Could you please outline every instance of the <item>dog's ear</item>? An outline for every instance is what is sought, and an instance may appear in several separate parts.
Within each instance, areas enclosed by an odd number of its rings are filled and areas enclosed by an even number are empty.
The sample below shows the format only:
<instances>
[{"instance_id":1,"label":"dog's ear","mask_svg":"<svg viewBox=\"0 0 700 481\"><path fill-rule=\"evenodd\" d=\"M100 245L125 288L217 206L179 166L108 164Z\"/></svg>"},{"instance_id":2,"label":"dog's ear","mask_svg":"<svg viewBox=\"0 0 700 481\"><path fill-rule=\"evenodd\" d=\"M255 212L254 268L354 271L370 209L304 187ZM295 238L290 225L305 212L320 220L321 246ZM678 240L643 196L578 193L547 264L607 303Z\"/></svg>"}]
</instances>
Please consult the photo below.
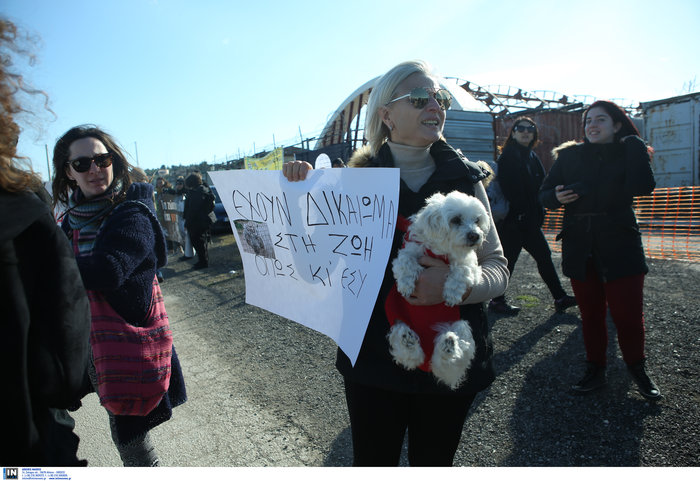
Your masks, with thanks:
<instances>
[{"instance_id":1,"label":"dog's ear","mask_svg":"<svg viewBox=\"0 0 700 481\"><path fill-rule=\"evenodd\" d=\"M479 209L477 224L484 234L488 233L490 229L491 225L491 219L486 208L481 203L478 199L477 201Z\"/></svg>"},{"instance_id":2,"label":"dog's ear","mask_svg":"<svg viewBox=\"0 0 700 481\"><path fill-rule=\"evenodd\" d=\"M427 205L421 210L420 217L420 222L414 224L416 227L416 235L424 241L442 236L445 230L444 212L441 209L442 204L438 201Z\"/></svg>"},{"instance_id":3,"label":"dog's ear","mask_svg":"<svg viewBox=\"0 0 700 481\"><path fill-rule=\"evenodd\" d=\"M445 199L445 195L439 192L437 192L426 199L425 204L425 206L431 205L437 203L443 203Z\"/></svg>"}]
</instances>

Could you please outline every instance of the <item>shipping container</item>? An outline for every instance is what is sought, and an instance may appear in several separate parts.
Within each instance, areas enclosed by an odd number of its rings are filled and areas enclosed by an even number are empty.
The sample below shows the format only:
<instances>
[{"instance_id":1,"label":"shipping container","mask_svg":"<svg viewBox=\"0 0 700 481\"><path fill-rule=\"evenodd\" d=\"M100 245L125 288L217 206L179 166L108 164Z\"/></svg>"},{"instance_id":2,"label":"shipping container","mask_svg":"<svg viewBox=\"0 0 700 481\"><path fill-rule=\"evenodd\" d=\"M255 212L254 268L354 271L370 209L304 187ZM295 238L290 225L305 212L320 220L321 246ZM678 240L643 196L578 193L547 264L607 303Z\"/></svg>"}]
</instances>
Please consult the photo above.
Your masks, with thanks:
<instances>
[{"instance_id":1,"label":"shipping container","mask_svg":"<svg viewBox=\"0 0 700 481\"><path fill-rule=\"evenodd\" d=\"M448 143L456 149L460 149L469 160L476 161L480 160L487 161L494 161L495 151L493 121L493 115L489 112L454 110L447 111L443 134Z\"/></svg>"},{"instance_id":2,"label":"shipping container","mask_svg":"<svg viewBox=\"0 0 700 481\"><path fill-rule=\"evenodd\" d=\"M660 100L641 103L644 119L644 137L653 148L654 152L652 163L656 181L658 187L700 186L700 92L691 94Z\"/></svg>"},{"instance_id":3,"label":"shipping container","mask_svg":"<svg viewBox=\"0 0 700 481\"><path fill-rule=\"evenodd\" d=\"M516 118L523 116L531 118L538 127L539 141L534 150L542 162L544 168L547 173L554 162L551 152L553 148L557 147L563 143L571 140L582 141L582 120L583 106L570 106L565 108L555 109L549 109L527 110L499 117L495 122L496 143L500 146L504 143L508 136Z\"/></svg>"}]
</instances>

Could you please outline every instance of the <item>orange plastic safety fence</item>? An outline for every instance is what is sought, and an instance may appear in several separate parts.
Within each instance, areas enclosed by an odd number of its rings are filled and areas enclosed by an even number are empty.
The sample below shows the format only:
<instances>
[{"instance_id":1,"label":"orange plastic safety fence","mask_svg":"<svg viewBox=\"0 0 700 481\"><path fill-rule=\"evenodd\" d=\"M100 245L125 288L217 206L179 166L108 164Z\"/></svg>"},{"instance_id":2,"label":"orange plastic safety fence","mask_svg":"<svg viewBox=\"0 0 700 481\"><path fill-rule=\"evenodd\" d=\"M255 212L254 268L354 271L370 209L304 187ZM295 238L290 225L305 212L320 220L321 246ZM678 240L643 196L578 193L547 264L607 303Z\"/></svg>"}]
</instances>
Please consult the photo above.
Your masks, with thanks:
<instances>
[{"instance_id":1,"label":"orange plastic safety fence","mask_svg":"<svg viewBox=\"0 0 700 481\"><path fill-rule=\"evenodd\" d=\"M700 186L684 187L657 188L652 195L636 197L633 206L641 231L646 254L649 258L682 260L700 262ZM543 226L543 230L552 250L561 253L561 243L554 239L561 229L564 209L562 208L547 212Z\"/></svg>"}]
</instances>

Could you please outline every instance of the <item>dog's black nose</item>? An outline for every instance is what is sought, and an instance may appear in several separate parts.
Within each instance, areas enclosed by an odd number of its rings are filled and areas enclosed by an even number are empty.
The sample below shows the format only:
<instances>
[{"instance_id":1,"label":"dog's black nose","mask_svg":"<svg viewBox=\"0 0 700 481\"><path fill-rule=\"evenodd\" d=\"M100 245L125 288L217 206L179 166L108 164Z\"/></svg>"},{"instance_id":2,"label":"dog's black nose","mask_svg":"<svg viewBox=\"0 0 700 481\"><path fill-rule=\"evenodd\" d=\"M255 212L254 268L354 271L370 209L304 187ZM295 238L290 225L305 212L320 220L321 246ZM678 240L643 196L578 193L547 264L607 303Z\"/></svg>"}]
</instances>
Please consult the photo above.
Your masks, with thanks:
<instances>
[{"instance_id":1,"label":"dog's black nose","mask_svg":"<svg viewBox=\"0 0 700 481\"><path fill-rule=\"evenodd\" d=\"M479 241L480 237L478 233L473 232L469 232L467 235L467 238L470 243L473 244Z\"/></svg>"}]
</instances>

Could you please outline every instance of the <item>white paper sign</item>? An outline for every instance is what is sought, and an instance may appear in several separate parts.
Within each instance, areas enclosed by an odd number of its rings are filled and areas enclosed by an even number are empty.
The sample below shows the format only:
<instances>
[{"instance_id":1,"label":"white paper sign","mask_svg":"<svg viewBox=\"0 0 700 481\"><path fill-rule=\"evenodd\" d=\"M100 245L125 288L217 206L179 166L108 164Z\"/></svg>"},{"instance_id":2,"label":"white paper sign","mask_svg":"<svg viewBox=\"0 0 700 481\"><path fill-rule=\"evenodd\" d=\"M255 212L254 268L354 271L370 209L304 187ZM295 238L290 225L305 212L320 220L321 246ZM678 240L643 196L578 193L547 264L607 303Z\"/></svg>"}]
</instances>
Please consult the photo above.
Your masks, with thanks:
<instances>
[{"instance_id":1,"label":"white paper sign","mask_svg":"<svg viewBox=\"0 0 700 481\"><path fill-rule=\"evenodd\" d=\"M303 182L290 182L278 171L229 170L209 173L219 193L232 225L244 267L247 302L318 331L332 338L355 365L382 280L390 251L397 217L399 182L399 169L372 168L368 169L334 169L312 170Z\"/></svg>"}]
</instances>

